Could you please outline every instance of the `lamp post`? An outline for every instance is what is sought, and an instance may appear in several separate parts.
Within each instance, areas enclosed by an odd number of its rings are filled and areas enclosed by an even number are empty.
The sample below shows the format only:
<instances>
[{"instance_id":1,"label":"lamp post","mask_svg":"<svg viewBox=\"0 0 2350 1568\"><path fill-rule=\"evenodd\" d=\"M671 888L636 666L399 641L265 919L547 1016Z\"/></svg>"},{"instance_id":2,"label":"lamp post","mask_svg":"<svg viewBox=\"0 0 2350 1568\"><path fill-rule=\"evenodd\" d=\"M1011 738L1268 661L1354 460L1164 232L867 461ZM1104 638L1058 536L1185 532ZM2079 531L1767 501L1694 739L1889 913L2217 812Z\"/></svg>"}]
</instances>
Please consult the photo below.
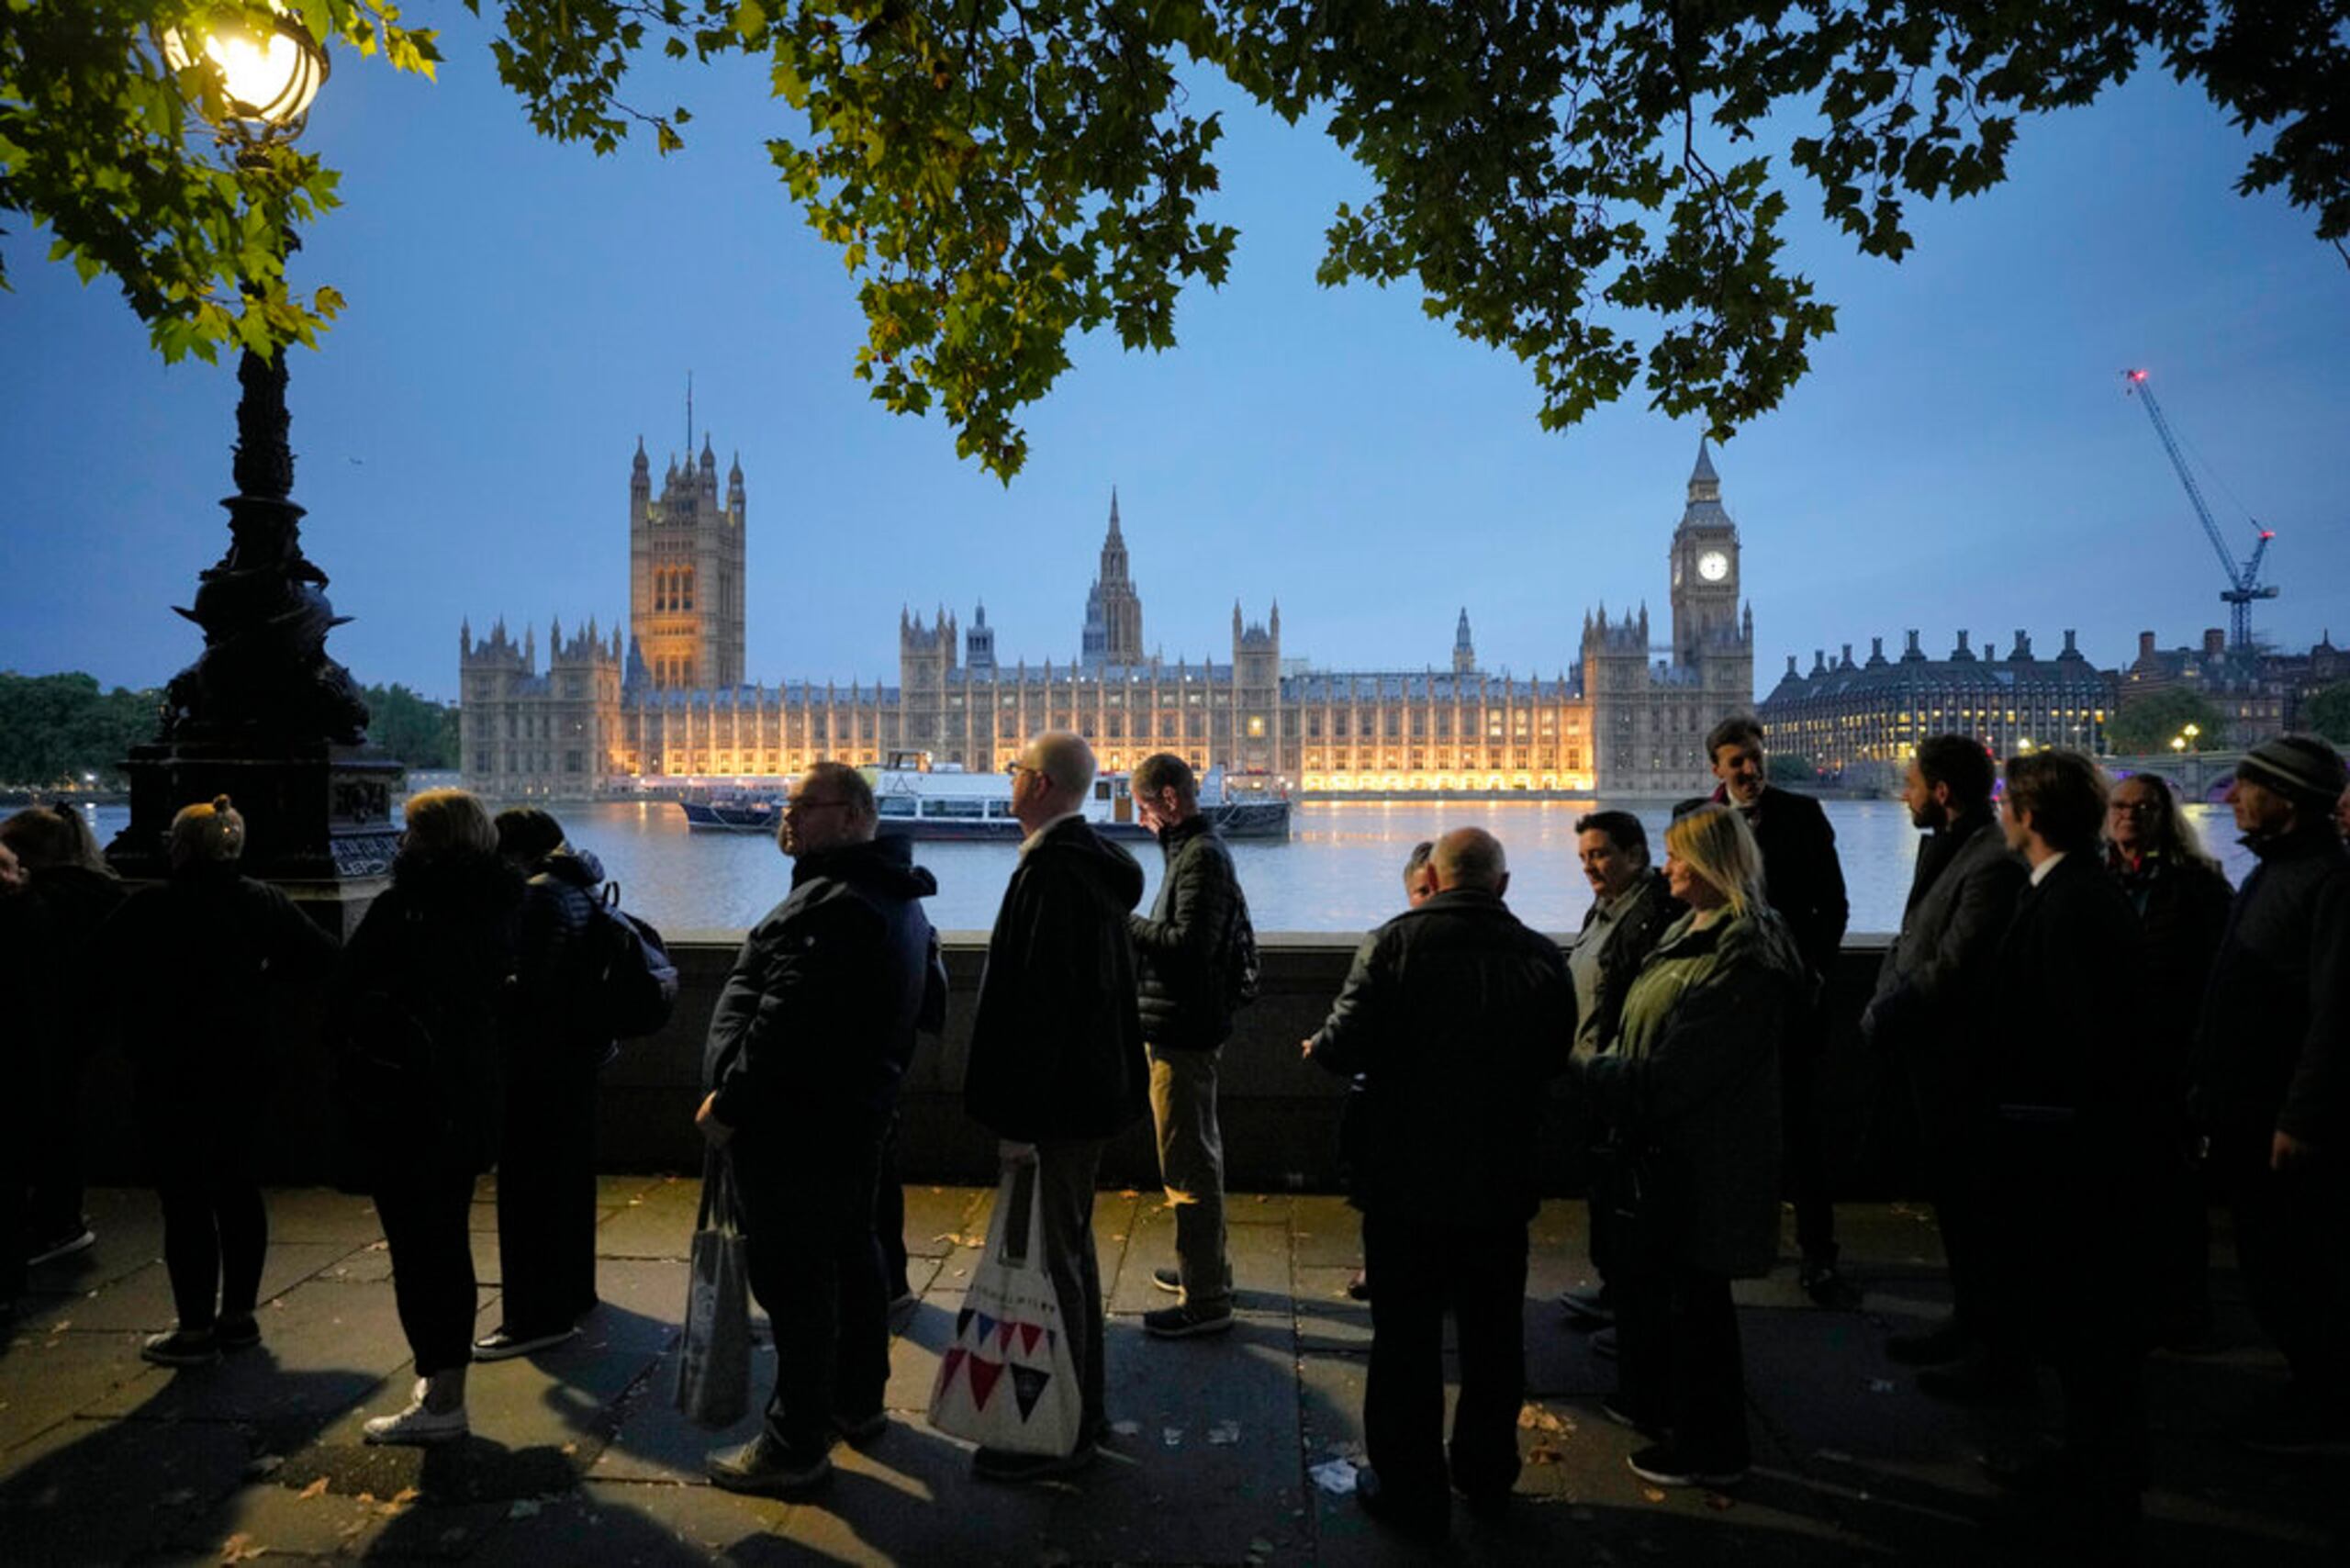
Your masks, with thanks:
<instances>
[{"instance_id":1,"label":"lamp post","mask_svg":"<svg viewBox=\"0 0 2350 1568\"><path fill-rule=\"evenodd\" d=\"M345 925L372 896L397 845L389 809L405 778L399 764L364 748L367 711L347 671L325 652L327 633L341 622L325 594L329 577L303 554L298 525L305 510L290 498L293 478L284 353L241 354L232 496L226 498L230 542L220 561L202 572L192 606L175 611L203 629L204 652L168 683L157 741L131 749L131 821L107 852L126 876L162 875L167 823L179 806L227 792L248 821L247 872L287 884L297 897L340 905L338 913L313 909L325 924ZM268 150L298 136L330 66L324 50L278 0L268 0L268 13L223 9L204 33L162 32L155 41L172 68L200 84L199 109L269 211L286 253L297 248Z\"/></svg>"}]
</instances>

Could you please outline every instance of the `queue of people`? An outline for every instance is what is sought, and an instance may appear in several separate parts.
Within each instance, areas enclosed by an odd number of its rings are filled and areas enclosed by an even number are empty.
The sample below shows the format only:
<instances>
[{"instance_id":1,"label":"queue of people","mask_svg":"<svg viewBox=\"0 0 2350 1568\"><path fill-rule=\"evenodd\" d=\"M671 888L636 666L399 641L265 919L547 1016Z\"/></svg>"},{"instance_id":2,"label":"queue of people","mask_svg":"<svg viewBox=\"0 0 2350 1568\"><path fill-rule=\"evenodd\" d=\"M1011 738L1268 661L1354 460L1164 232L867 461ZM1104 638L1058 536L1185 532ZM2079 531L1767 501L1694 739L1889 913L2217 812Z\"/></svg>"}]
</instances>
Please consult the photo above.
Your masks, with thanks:
<instances>
[{"instance_id":1,"label":"queue of people","mask_svg":"<svg viewBox=\"0 0 2350 1568\"><path fill-rule=\"evenodd\" d=\"M2233 892L2158 778L2109 783L2086 756L2051 749L1995 762L1973 738L1938 734L1919 745L1903 795L1921 840L1903 918L1860 1018L1948 1250L1951 1315L1885 1345L1936 1399L2017 1403L2049 1366L2063 1395L2061 1442L1986 1461L1994 1477L2109 1524L2133 1518L2146 1473L2143 1353L2211 1343L2207 1203L2226 1202L2253 1307L2291 1367L2289 1394L2247 1436L2277 1450L2350 1439L2350 1179L2341 1158L2350 987L2350 779L2332 747L2288 734L2248 752L2228 799L2258 868ZM1516 1477L1528 1251L1548 1106L1567 1101L1589 1183L1592 1285L1561 1299L1569 1323L1607 1337L1618 1381L1602 1413L1644 1436L1630 1467L1655 1485L1734 1486L1751 1463L1734 1282L1776 1265L1783 1195L1793 1204L1802 1293L1831 1310L1861 1300L1839 1257L1818 1093L1830 979L1849 916L1833 832L1816 801L1770 784L1761 728L1736 717L1707 737L1719 790L1676 809L1658 867L1637 816L1595 811L1575 824L1593 910L1563 950L1511 914L1505 846L1469 825L1416 848L1404 874L1407 908L1369 935L1304 1059L1348 1080L1342 1163L1362 1220L1364 1269L1348 1291L1371 1304L1362 1506L1412 1537L1442 1535L1452 1506L1502 1507ZM167 881L124 898L73 812L25 812L0 824L0 944L52 1043L114 1012L74 976L95 947L156 954L166 973L113 1017L137 1070L140 1134L158 1191L178 1323L145 1344L150 1361L188 1366L251 1347L268 1215L249 1158L271 1058L272 988L324 972L345 1124L382 1221L418 1381L407 1408L366 1423L369 1442L433 1444L464 1435L470 1363L554 1349L596 1307L593 1124L612 1033L580 1001L602 868L548 816L444 789L412 797L390 882L341 952L277 890L238 874L245 824L227 797L178 813ZM1104 1307L1090 1224L1105 1143L1149 1115L1176 1240L1148 1336L1214 1337L1233 1326L1217 1059L1256 981L1247 898L1187 763L1164 754L1138 765L1132 791L1166 868L1147 915L1141 867L1085 820L1096 761L1081 736L1053 731L1029 741L1012 771L1012 808L1026 834L995 919L971 1025L963 1106L1040 1193L1040 1249L1083 1398L1075 1444L1058 1454L978 1450L975 1475L1014 1484L1081 1472L1106 1432ZM890 1315L906 1295L893 1149L900 1093L921 1034L944 1026L946 977L923 901L937 891L854 767L812 767L780 812L790 891L745 938L709 1025L698 1126L724 1167L755 1292L777 1326L777 1376L758 1438L711 1460L717 1485L789 1497L824 1484L834 1444L882 1439ZM0 1303L20 1289L26 1259L89 1244L71 1133L80 1078L64 1047L32 1094L10 1099ZM477 1178L497 1168L504 1322L479 1339L468 1216ZM1460 1399L1446 1441L1441 1349L1448 1313L1459 1336Z\"/></svg>"}]
</instances>

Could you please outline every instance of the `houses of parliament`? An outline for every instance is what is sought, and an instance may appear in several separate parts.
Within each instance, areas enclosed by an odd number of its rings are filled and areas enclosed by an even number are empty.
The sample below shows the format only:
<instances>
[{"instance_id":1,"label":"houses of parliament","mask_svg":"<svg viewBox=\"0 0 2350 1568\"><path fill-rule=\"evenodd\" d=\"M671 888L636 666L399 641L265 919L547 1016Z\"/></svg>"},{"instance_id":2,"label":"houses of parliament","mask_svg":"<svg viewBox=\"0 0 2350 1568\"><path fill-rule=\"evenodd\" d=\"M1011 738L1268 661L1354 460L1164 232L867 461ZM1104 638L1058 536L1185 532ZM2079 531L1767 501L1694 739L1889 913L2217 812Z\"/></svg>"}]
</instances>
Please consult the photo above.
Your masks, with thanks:
<instances>
[{"instance_id":1,"label":"houses of parliament","mask_svg":"<svg viewBox=\"0 0 2350 1568\"><path fill-rule=\"evenodd\" d=\"M963 626L953 614L901 615L894 682L745 681L747 500L739 460L722 484L708 438L699 454L670 460L657 496L641 440L629 483L630 616L626 629L550 625L543 660L533 630L460 631L463 782L493 801L586 799L633 790L651 781L771 787L826 756L867 765L909 750L976 772L1006 769L1030 734L1058 727L1086 735L1105 769L1123 770L1160 750L1314 794L1550 791L1621 797L1684 794L1709 784L1702 737L1717 720L1752 708L1752 611L1741 602L1740 542L1702 443L1668 551L1670 623L1657 644L1644 604L1633 614L1584 613L1576 665L1551 678L1509 677L1481 665L1463 609L1446 664L1416 669L1325 671L1284 655L1279 603L1256 621L1234 605L1228 659L1172 663L1145 651L1143 610L1114 493L1074 660L1004 660L982 605Z\"/></svg>"}]
</instances>

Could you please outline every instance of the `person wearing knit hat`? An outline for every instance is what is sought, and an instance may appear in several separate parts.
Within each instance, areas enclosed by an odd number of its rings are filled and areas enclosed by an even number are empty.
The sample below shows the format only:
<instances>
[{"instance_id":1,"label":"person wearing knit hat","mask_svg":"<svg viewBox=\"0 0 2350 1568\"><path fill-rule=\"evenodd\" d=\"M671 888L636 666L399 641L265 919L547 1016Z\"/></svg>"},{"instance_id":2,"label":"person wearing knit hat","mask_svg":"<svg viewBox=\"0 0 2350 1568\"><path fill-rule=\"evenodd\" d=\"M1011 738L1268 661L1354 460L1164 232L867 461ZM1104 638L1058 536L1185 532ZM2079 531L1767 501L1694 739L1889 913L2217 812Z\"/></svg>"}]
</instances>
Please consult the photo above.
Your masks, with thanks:
<instances>
[{"instance_id":1,"label":"person wearing knit hat","mask_svg":"<svg viewBox=\"0 0 2350 1568\"><path fill-rule=\"evenodd\" d=\"M2239 764L2236 775L2312 808L2311 814L2321 816L2333 809L2350 785L2343 757L2329 744L2314 736L2290 734L2276 736L2253 747Z\"/></svg>"},{"instance_id":2,"label":"person wearing knit hat","mask_svg":"<svg viewBox=\"0 0 2350 1568\"><path fill-rule=\"evenodd\" d=\"M2350 854L2331 818L2346 782L2344 760L2330 745L2310 735L2281 735L2255 745L2239 765L2226 799L2259 864L2239 890L2207 992L2199 1035L2196 1105L2207 1124L2214 1183L2232 1207L2240 1268L2256 1314L2291 1367L2291 1385L2276 1407L2261 1413L2244 1434L2248 1445L2273 1451L2298 1451L2350 1440Z\"/></svg>"}]
</instances>

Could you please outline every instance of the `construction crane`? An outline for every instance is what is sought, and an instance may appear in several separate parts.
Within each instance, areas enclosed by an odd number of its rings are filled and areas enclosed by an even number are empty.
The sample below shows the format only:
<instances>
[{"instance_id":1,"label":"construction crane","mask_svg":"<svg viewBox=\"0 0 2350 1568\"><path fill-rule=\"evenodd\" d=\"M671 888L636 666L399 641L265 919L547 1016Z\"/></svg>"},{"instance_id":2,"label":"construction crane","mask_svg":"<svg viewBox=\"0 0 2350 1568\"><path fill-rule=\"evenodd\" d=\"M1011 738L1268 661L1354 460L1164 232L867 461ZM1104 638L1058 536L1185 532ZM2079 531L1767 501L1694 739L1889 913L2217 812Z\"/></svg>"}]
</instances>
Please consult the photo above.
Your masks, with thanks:
<instances>
[{"instance_id":1,"label":"construction crane","mask_svg":"<svg viewBox=\"0 0 2350 1568\"><path fill-rule=\"evenodd\" d=\"M2208 536L2223 566L2230 587L2219 596L2230 606L2229 654L2246 657L2254 652L2251 627L2251 605L2254 600L2277 598L2278 587L2259 585L2258 579L2274 532L2254 524L2257 540L2247 562L2240 566L2227 544L2147 380L2147 372L2142 368L2123 371L2126 382L2125 394L2139 397Z\"/></svg>"}]
</instances>

